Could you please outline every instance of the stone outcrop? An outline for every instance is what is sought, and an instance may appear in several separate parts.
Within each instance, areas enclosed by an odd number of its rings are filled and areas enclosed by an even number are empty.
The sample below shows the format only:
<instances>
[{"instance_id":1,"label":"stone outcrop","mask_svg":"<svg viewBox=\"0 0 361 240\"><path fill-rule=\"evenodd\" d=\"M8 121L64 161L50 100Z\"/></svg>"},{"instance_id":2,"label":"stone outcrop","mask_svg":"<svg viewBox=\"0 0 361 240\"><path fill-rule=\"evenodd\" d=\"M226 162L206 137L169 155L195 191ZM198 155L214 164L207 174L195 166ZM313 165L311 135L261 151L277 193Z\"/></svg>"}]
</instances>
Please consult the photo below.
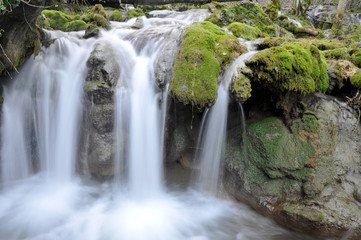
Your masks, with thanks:
<instances>
[{"instance_id":1,"label":"stone outcrop","mask_svg":"<svg viewBox=\"0 0 361 240\"><path fill-rule=\"evenodd\" d=\"M111 44L105 40L97 43L88 60L87 65L89 69L84 88L86 93L85 100L86 104L84 118L86 122L84 126L88 127L84 134L82 142L87 145L84 156L81 160L82 162L82 168L92 174L103 177L114 175L114 156L116 151L114 131L114 102L115 88L118 83L120 75L120 70L117 59Z\"/></svg>"},{"instance_id":2,"label":"stone outcrop","mask_svg":"<svg viewBox=\"0 0 361 240\"><path fill-rule=\"evenodd\" d=\"M282 121L276 118L268 118L252 123L249 128L243 147L241 143L242 135L241 129L232 129L228 134L225 165L224 184L225 188L239 200L246 202L259 211L273 218L281 224L293 229L319 235L340 237L347 233L350 239L358 239L361 235L361 206L359 197L361 182L360 174L361 154L360 148L361 142L361 130L356 112L344 103L338 101L334 98L320 93L316 93L309 97L305 97L302 102L305 108L302 118L295 120L289 129L285 127Z\"/></svg>"},{"instance_id":3,"label":"stone outcrop","mask_svg":"<svg viewBox=\"0 0 361 240\"><path fill-rule=\"evenodd\" d=\"M34 53L40 50L40 40L43 33L35 26L35 20L43 8L34 7L21 3L18 7L14 8L12 12L0 15L0 20L2 32L0 39L0 43L3 49L0 49L0 75L4 75L6 73L12 75L10 72L19 66ZM52 4L52 0L35 0L30 3L36 6L46 6Z\"/></svg>"}]
</instances>

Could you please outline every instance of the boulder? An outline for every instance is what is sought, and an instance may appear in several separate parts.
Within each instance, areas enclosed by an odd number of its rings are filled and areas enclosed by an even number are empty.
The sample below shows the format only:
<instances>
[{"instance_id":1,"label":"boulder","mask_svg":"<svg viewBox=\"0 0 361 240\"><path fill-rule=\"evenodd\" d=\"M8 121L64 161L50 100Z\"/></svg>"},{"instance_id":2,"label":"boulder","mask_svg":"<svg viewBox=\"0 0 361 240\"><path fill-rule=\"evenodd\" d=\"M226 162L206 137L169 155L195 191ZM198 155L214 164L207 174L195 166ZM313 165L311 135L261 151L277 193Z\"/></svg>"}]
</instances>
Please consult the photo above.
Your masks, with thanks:
<instances>
[{"instance_id":1,"label":"boulder","mask_svg":"<svg viewBox=\"0 0 361 240\"><path fill-rule=\"evenodd\" d=\"M120 74L119 61L111 44L106 41L101 41L96 44L94 49L91 53L87 62L87 65L89 69L84 87L86 93L84 118L85 122L84 126L87 130L83 131L82 142L85 146L85 152L81 158L82 167L83 171L87 172L99 177L106 177L114 175L114 157L116 153L117 146L115 146L116 139L114 135L114 100L115 88L119 81Z\"/></svg>"},{"instance_id":2,"label":"boulder","mask_svg":"<svg viewBox=\"0 0 361 240\"><path fill-rule=\"evenodd\" d=\"M266 118L251 124L247 132L247 138L242 141L242 131L241 127L233 129L228 132L225 161L225 172L223 181L226 190L239 200L244 201L260 212L273 218L282 225L295 230L324 236L341 237L347 233L348 239L361 239L361 206L359 201L361 178L361 129L358 119L358 114L348 105L333 98L320 93L315 93L302 99L302 103L305 107L302 117L293 121L291 127L287 128L282 121L274 117Z\"/></svg>"}]
</instances>

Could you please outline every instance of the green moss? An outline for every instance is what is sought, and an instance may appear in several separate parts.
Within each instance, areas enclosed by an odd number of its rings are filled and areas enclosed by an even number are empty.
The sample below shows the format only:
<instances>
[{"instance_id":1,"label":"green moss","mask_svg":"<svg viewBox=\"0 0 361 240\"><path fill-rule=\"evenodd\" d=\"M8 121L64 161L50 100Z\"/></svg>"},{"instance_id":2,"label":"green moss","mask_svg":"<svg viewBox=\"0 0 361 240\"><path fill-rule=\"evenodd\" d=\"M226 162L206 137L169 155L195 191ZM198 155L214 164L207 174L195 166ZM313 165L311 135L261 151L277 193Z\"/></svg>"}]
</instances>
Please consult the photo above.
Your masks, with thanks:
<instances>
[{"instance_id":1,"label":"green moss","mask_svg":"<svg viewBox=\"0 0 361 240\"><path fill-rule=\"evenodd\" d=\"M313 133L317 133L317 132L320 127L320 123L316 116L311 112L305 112L303 117L301 118L303 119L298 119L294 121L293 120L293 124L291 128L293 133L299 134L302 130Z\"/></svg>"},{"instance_id":2,"label":"green moss","mask_svg":"<svg viewBox=\"0 0 361 240\"><path fill-rule=\"evenodd\" d=\"M319 39L313 38L315 39L304 38L306 39L298 39L297 41L304 43L311 44L315 46L320 50L327 50L334 49L338 49L346 47L347 44L344 42L339 40L333 39Z\"/></svg>"},{"instance_id":3,"label":"green moss","mask_svg":"<svg viewBox=\"0 0 361 240\"><path fill-rule=\"evenodd\" d=\"M252 79L268 87L275 92L284 91L295 91L304 94L308 94L317 91L325 92L328 86L327 67L326 61L317 48L313 45L298 43L289 43L288 42L280 46L262 50L252 57L246 64L253 72L253 77Z\"/></svg>"},{"instance_id":4,"label":"green moss","mask_svg":"<svg viewBox=\"0 0 361 240\"><path fill-rule=\"evenodd\" d=\"M361 71L360 69L351 77L350 81L352 85L358 88L361 88Z\"/></svg>"},{"instance_id":5,"label":"green moss","mask_svg":"<svg viewBox=\"0 0 361 240\"><path fill-rule=\"evenodd\" d=\"M219 26L226 26L232 23L232 22L236 22L245 23L252 26L257 27L262 31L273 22L271 20L268 16L257 3L251 2L239 2L241 3L231 5L223 4L218 4L217 7L211 8L213 12L206 20L211 22Z\"/></svg>"},{"instance_id":6,"label":"green moss","mask_svg":"<svg viewBox=\"0 0 361 240\"><path fill-rule=\"evenodd\" d=\"M123 19L123 17L120 11L119 10L115 10L111 13L110 20L113 21L122 21Z\"/></svg>"},{"instance_id":7,"label":"green moss","mask_svg":"<svg viewBox=\"0 0 361 240\"><path fill-rule=\"evenodd\" d=\"M101 15L99 14L94 14L93 17L94 22L97 26L105 28L109 28L110 26L110 24L108 20Z\"/></svg>"},{"instance_id":8,"label":"green moss","mask_svg":"<svg viewBox=\"0 0 361 240\"><path fill-rule=\"evenodd\" d=\"M282 38L278 37L268 37L263 40L262 44L261 44L263 49L273 47L280 46L286 41Z\"/></svg>"},{"instance_id":9,"label":"green moss","mask_svg":"<svg viewBox=\"0 0 361 240\"><path fill-rule=\"evenodd\" d=\"M107 15L105 10L103 6L101 4L98 4L94 5L94 6L91 11L96 14L98 14L105 18L106 19L107 19Z\"/></svg>"},{"instance_id":10,"label":"green moss","mask_svg":"<svg viewBox=\"0 0 361 240\"><path fill-rule=\"evenodd\" d=\"M84 88L86 92L89 92L97 90L100 88L109 88L109 86L106 82L102 81L86 81L85 84Z\"/></svg>"},{"instance_id":11,"label":"green moss","mask_svg":"<svg viewBox=\"0 0 361 240\"><path fill-rule=\"evenodd\" d=\"M140 9L130 9L128 12L128 19L130 19L136 17L142 16L146 14Z\"/></svg>"},{"instance_id":12,"label":"green moss","mask_svg":"<svg viewBox=\"0 0 361 240\"><path fill-rule=\"evenodd\" d=\"M343 48L338 48L324 51L322 52L326 59L332 59L341 60L339 59L347 60L351 60L350 53L350 49L345 47L341 47Z\"/></svg>"},{"instance_id":13,"label":"green moss","mask_svg":"<svg viewBox=\"0 0 361 240\"><path fill-rule=\"evenodd\" d=\"M84 21L80 20L73 20L75 21L71 21L67 26L66 31L78 31L85 30L87 29L87 25Z\"/></svg>"},{"instance_id":14,"label":"green moss","mask_svg":"<svg viewBox=\"0 0 361 240\"><path fill-rule=\"evenodd\" d=\"M53 29L59 30L66 31L67 25L71 19L71 17L59 11L51 10L44 10L43 9L42 14L46 18L50 19L49 23L49 27L50 27Z\"/></svg>"},{"instance_id":15,"label":"green moss","mask_svg":"<svg viewBox=\"0 0 361 240\"><path fill-rule=\"evenodd\" d=\"M242 74L240 74L240 76L232 82L231 91L235 97L239 102L244 102L249 98L251 97L251 91L252 91L251 87L251 83L249 79Z\"/></svg>"},{"instance_id":16,"label":"green moss","mask_svg":"<svg viewBox=\"0 0 361 240\"><path fill-rule=\"evenodd\" d=\"M235 23L231 23L227 28L237 37L241 37L244 38L248 40L254 40L261 37L264 37L264 35L258 28L252 27L248 25L242 23L238 23L234 22Z\"/></svg>"},{"instance_id":17,"label":"green moss","mask_svg":"<svg viewBox=\"0 0 361 240\"><path fill-rule=\"evenodd\" d=\"M316 222L320 222L324 221L324 215L320 212L314 209L307 209L303 207L294 206L294 205L292 206L285 206L282 211L284 211L288 213L290 215L296 217L300 216L310 221Z\"/></svg>"},{"instance_id":18,"label":"green moss","mask_svg":"<svg viewBox=\"0 0 361 240\"><path fill-rule=\"evenodd\" d=\"M238 43L238 39L231 35L226 33L210 22L202 22L193 24L186 29L182 36L182 40L175 62L172 77L170 83L170 93L180 101L186 104L190 103L201 108L211 105L215 100L217 96L217 83L218 75L223 64L229 63L233 59L245 51Z\"/></svg>"},{"instance_id":19,"label":"green moss","mask_svg":"<svg viewBox=\"0 0 361 240\"><path fill-rule=\"evenodd\" d=\"M273 21L277 19L278 17L278 10L279 10L277 5L272 3L272 4L267 5L266 10L266 12Z\"/></svg>"},{"instance_id":20,"label":"green moss","mask_svg":"<svg viewBox=\"0 0 361 240\"><path fill-rule=\"evenodd\" d=\"M357 66L357 67L361 68L361 49L357 48L359 49L354 49L350 52L351 56L351 62Z\"/></svg>"}]
</instances>

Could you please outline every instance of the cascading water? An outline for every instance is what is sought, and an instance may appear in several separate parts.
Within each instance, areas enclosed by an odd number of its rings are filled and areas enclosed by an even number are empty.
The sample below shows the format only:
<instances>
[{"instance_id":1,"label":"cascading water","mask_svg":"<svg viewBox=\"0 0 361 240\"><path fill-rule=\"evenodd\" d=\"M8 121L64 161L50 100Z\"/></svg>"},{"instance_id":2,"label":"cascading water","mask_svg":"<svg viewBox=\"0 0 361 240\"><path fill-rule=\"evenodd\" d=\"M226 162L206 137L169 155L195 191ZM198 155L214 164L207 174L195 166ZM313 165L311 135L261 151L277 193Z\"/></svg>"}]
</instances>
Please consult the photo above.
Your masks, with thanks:
<instances>
[{"instance_id":1,"label":"cascading water","mask_svg":"<svg viewBox=\"0 0 361 240\"><path fill-rule=\"evenodd\" d=\"M228 109L229 100L228 89L232 79L235 68L243 67L245 61L256 53L249 42L246 44L249 52L238 57L229 67L221 78L221 83L218 88L217 95L217 100L210 110L210 113L205 114L202 123L201 130L199 136L200 140L197 148L198 150L195 161L199 163L197 168L199 169L196 174L195 185L198 190L209 193L213 195L216 195L219 185L219 181L221 165L223 155L226 136Z\"/></svg>"},{"instance_id":2,"label":"cascading water","mask_svg":"<svg viewBox=\"0 0 361 240\"><path fill-rule=\"evenodd\" d=\"M258 215L242 205L183 189L179 193L163 185L162 170L162 145L164 132L167 86L162 91L154 85L154 64L162 45L174 26L168 26L173 22L184 26L184 19L147 19L147 37L139 38L132 36L137 30L131 30L130 26L134 23L134 19L126 23L112 25L117 27L109 31L102 31L100 38L85 40L81 38L83 33L68 33L54 32L50 33L57 39L48 49L43 48L41 55L29 60L22 69L18 78L5 89L2 120L1 183L3 187L0 191L0 239L26 239L30 240L49 239L107 239L143 240L212 239L220 240L235 239L307 239L307 237L293 233L276 226L273 222ZM82 90L87 71L86 62L93 48L99 43L104 41L113 46L114 54L119 58L120 76L116 86L115 113L116 144L119 150L115 155L116 161L115 167L130 170L119 170L115 178L118 185L114 187L107 182L101 184L75 175L76 158L82 114ZM191 11L196 20L200 15L195 11ZM163 32L159 36L151 35L155 32ZM157 26L160 22L167 25Z\"/></svg>"},{"instance_id":3,"label":"cascading water","mask_svg":"<svg viewBox=\"0 0 361 240\"><path fill-rule=\"evenodd\" d=\"M34 59L29 60L14 83L3 91L5 100L3 107L1 156L2 162L2 182L5 186L15 180L29 176L38 171L46 172L50 177L69 181L74 170L79 127L81 115L81 102L83 81L86 73L86 66L84 60L89 53L90 40L85 43L77 41L77 37L69 35L68 38L62 38L58 40L42 53Z\"/></svg>"}]
</instances>

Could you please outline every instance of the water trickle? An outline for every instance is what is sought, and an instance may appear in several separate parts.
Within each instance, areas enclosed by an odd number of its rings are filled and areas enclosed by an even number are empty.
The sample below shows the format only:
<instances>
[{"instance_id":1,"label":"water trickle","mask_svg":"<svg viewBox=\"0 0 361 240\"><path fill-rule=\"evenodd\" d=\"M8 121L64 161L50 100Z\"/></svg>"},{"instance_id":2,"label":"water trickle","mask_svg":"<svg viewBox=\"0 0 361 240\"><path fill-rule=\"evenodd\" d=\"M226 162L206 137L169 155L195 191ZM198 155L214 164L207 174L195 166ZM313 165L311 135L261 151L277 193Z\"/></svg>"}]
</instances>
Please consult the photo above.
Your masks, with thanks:
<instances>
[{"instance_id":1,"label":"water trickle","mask_svg":"<svg viewBox=\"0 0 361 240\"><path fill-rule=\"evenodd\" d=\"M249 52L240 56L230 65L221 78L221 83L218 88L217 95L217 99L215 103L209 111L207 111L202 120L202 124L197 147L198 151L195 156L196 156L195 162L198 162L195 184L196 189L214 195L216 195L219 188L219 180L222 173L220 170L222 166L222 161L226 136L229 98L228 93L228 89L232 79L235 69L244 67L245 61L256 53L251 42L247 42L244 44L248 47Z\"/></svg>"}]
</instances>

